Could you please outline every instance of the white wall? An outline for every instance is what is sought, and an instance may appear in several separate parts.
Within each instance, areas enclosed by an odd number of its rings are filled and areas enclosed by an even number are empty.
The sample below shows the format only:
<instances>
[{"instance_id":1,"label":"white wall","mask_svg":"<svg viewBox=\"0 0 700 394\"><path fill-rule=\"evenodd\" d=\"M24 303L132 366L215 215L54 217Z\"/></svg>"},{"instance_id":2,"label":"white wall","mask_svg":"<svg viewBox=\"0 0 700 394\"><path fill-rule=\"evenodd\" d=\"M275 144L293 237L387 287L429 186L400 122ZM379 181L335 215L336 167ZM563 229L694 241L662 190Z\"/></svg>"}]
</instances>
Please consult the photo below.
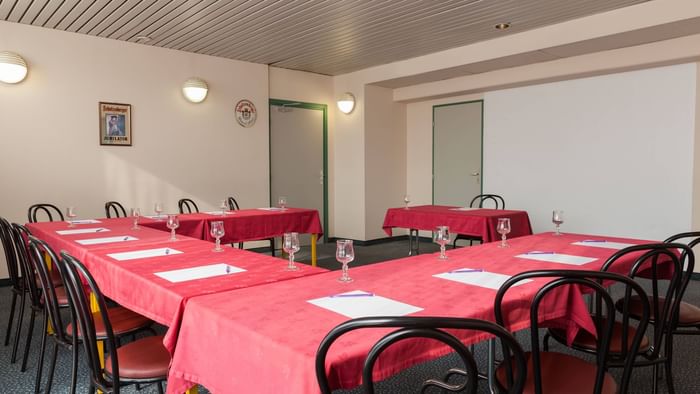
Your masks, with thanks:
<instances>
[{"instance_id":1,"label":"white wall","mask_svg":"<svg viewBox=\"0 0 700 394\"><path fill-rule=\"evenodd\" d=\"M178 198L191 197L200 203L200 208L211 208L228 195L234 195L243 206L250 207L268 205L268 75L266 66L140 45L4 22L0 22L0 42L2 50L19 52L29 63L30 71L26 80L18 85L0 85L0 184L4 185L0 198L1 215L12 221L26 222L26 208L32 203L44 201L62 206L75 205L80 217L104 216L103 203L112 199L121 201L127 207L139 206L146 212L152 211L153 201L162 200L168 211L175 211ZM99 100L132 104L133 147L108 147L98 145L98 104ZM183 98L180 90L183 82L192 75L206 80L210 87L209 97L201 104L191 104ZM244 98L252 100L258 110L257 122L253 128L242 128L236 123L234 109L236 102ZM6 277L5 266L2 262L0 277Z\"/></svg>"},{"instance_id":2,"label":"white wall","mask_svg":"<svg viewBox=\"0 0 700 394\"><path fill-rule=\"evenodd\" d=\"M484 167L484 188L505 197L509 207L527 209L535 232L551 230L551 209L565 209L564 231L660 239L691 228L691 222L696 96L696 64L693 63L485 93Z\"/></svg>"}]
</instances>

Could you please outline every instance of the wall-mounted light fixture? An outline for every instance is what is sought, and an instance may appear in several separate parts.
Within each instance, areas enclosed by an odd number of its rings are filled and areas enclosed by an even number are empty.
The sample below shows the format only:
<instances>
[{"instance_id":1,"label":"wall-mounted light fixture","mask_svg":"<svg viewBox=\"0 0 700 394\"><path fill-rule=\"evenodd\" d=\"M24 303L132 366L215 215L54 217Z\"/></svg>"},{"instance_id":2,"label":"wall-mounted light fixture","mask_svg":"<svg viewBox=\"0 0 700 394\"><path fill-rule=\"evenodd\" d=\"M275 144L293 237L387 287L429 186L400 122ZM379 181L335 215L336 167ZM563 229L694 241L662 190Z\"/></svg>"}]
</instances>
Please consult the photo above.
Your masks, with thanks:
<instances>
[{"instance_id":1,"label":"wall-mounted light fixture","mask_svg":"<svg viewBox=\"0 0 700 394\"><path fill-rule=\"evenodd\" d=\"M352 93L346 92L339 97L337 101L337 105L340 111L346 114L348 114L352 112L355 106L355 98Z\"/></svg>"},{"instance_id":2,"label":"wall-mounted light fixture","mask_svg":"<svg viewBox=\"0 0 700 394\"><path fill-rule=\"evenodd\" d=\"M5 83L12 84L20 82L26 77L28 69L26 63L22 57L15 53L4 51L0 53L0 81Z\"/></svg>"},{"instance_id":3,"label":"wall-mounted light fixture","mask_svg":"<svg viewBox=\"0 0 700 394\"><path fill-rule=\"evenodd\" d=\"M208 93L208 86L205 81L198 78L189 78L184 84L182 88L183 94L188 101L195 103L199 103L203 101L206 97Z\"/></svg>"}]
</instances>

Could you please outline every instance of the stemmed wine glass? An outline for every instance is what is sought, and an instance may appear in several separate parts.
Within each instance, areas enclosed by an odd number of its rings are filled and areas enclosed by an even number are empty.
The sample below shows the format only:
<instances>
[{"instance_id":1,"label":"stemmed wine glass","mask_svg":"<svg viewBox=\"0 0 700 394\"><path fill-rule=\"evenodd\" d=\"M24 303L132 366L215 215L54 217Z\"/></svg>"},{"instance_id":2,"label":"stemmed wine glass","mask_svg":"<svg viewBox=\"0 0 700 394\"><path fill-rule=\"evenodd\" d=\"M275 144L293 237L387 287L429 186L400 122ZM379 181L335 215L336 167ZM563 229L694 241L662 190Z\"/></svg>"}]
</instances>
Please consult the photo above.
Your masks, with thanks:
<instances>
[{"instance_id":1,"label":"stemmed wine glass","mask_svg":"<svg viewBox=\"0 0 700 394\"><path fill-rule=\"evenodd\" d=\"M348 263L354 260L354 255L353 240L337 240L336 258L338 262L342 263L342 274L340 278L338 278L338 282L348 283L354 281L348 274Z\"/></svg>"},{"instance_id":2,"label":"stemmed wine glass","mask_svg":"<svg viewBox=\"0 0 700 394\"><path fill-rule=\"evenodd\" d=\"M73 221L74 219L77 215L73 206L69 206L66 211L66 215L68 218L68 227L74 227L75 225L75 223Z\"/></svg>"},{"instance_id":3,"label":"stemmed wine glass","mask_svg":"<svg viewBox=\"0 0 700 394\"><path fill-rule=\"evenodd\" d=\"M225 200L220 200L220 203L221 215L224 216L226 215L226 210L227 212L228 208L227 200L223 199Z\"/></svg>"},{"instance_id":4,"label":"stemmed wine glass","mask_svg":"<svg viewBox=\"0 0 700 394\"><path fill-rule=\"evenodd\" d=\"M160 202L156 202L154 206L154 210L156 214L157 219L160 220L161 212L163 212L162 203Z\"/></svg>"},{"instance_id":5,"label":"stemmed wine glass","mask_svg":"<svg viewBox=\"0 0 700 394\"><path fill-rule=\"evenodd\" d=\"M449 243L450 236L449 231L449 226L437 226L433 234L434 242L440 245L440 251L439 260L447 260L448 258L445 252L445 247L447 243Z\"/></svg>"},{"instance_id":6,"label":"stemmed wine glass","mask_svg":"<svg viewBox=\"0 0 700 394\"><path fill-rule=\"evenodd\" d=\"M284 196L280 196L278 199L278 207L282 209L286 209L287 203L287 198Z\"/></svg>"},{"instance_id":7,"label":"stemmed wine glass","mask_svg":"<svg viewBox=\"0 0 700 394\"><path fill-rule=\"evenodd\" d=\"M212 237L216 238L216 245L213 251L216 252L222 252L225 250L221 246L221 239L225 234L224 226L223 221L212 221L211 226L210 233Z\"/></svg>"},{"instance_id":8,"label":"stemmed wine glass","mask_svg":"<svg viewBox=\"0 0 700 394\"><path fill-rule=\"evenodd\" d=\"M405 196L404 194L404 198L403 200L405 204L405 209L409 209L410 197L407 193Z\"/></svg>"},{"instance_id":9,"label":"stemmed wine glass","mask_svg":"<svg viewBox=\"0 0 700 394\"><path fill-rule=\"evenodd\" d=\"M501 236L501 244L498 246L501 248L505 248L509 247L506 241L506 235L511 232L511 224L509 218L499 218L497 225L496 230Z\"/></svg>"},{"instance_id":10,"label":"stemmed wine glass","mask_svg":"<svg viewBox=\"0 0 700 394\"><path fill-rule=\"evenodd\" d=\"M283 242L283 250L288 254L289 258L288 265L285 270L288 271L295 271L299 269L294 262L294 254L300 250L299 238L297 232L293 232L291 233L284 233Z\"/></svg>"},{"instance_id":11,"label":"stemmed wine glass","mask_svg":"<svg viewBox=\"0 0 700 394\"><path fill-rule=\"evenodd\" d=\"M132 229L134 230L138 230L139 228L139 219L141 215L140 210L140 208L132 208L131 211L131 215L133 219L133 224Z\"/></svg>"},{"instance_id":12,"label":"stemmed wine glass","mask_svg":"<svg viewBox=\"0 0 700 394\"><path fill-rule=\"evenodd\" d=\"M563 224L564 220L563 216L564 212L561 210L554 210L552 214L552 221L555 225L556 231L554 235L558 235L556 236L562 235L560 231L560 225Z\"/></svg>"},{"instance_id":13,"label":"stemmed wine glass","mask_svg":"<svg viewBox=\"0 0 700 394\"><path fill-rule=\"evenodd\" d=\"M171 214L167 216L167 226L171 231L171 235L170 239L171 241L175 241L177 240L176 235L176 231L175 231L179 226L179 220L178 215L172 214Z\"/></svg>"}]
</instances>

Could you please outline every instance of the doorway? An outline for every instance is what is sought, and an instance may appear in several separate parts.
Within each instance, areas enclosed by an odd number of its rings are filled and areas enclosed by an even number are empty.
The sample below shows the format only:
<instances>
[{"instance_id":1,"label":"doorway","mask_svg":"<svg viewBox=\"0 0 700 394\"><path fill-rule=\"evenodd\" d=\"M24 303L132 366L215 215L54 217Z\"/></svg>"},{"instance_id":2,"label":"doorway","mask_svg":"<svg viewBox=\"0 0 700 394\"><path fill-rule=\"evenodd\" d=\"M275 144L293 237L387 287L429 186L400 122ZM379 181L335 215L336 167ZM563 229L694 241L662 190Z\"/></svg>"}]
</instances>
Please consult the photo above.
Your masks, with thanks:
<instances>
[{"instance_id":1,"label":"doorway","mask_svg":"<svg viewBox=\"0 0 700 394\"><path fill-rule=\"evenodd\" d=\"M270 205L275 206L280 196L286 196L288 206L318 210L323 224L325 241L328 233L327 203L327 105L275 99L270 99ZM310 235L300 235L300 244L310 245Z\"/></svg>"},{"instance_id":2,"label":"doorway","mask_svg":"<svg viewBox=\"0 0 700 394\"><path fill-rule=\"evenodd\" d=\"M433 106L433 204L438 205L467 206L473 197L482 193L483 168L482 163L483 145L483 100L478 100Z\"/></svg>"}]
</instances>

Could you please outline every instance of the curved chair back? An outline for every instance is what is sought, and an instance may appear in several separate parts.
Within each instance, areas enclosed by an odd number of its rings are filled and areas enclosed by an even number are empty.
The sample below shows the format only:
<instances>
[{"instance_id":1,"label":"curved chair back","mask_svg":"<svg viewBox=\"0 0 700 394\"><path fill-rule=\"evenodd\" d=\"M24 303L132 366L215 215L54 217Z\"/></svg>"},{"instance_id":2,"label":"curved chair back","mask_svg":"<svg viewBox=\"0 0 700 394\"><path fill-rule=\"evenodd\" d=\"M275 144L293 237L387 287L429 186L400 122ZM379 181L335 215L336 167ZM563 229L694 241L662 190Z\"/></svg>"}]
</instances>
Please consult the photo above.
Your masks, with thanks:
<instances>
[{"instance_id":1,"label":"curved chair back","mask_svg":"<svg viewBox=\"0 0 700 394\"><path fill-rule=\"evenodd\" d=\"M111 218L113 217L117 218L122 217L126 217L127 213L125 209L119 202L115 201L109 201L105 203L105 213L107 218Z\"/></svg>"},{"instance_id":2,"label":"curved chair back","mask_svg":"<svg viewBox=\"0 0 700 394\"><path fill-rule=\"evenodd\" d=\"M691 249L690 253L685 250L681 251L681 261L683 264L683 277L680 289L680 296L681 298L684 294L694 271L694 266L690 266L689 261L690 254L694 254L691 250L700 243L700 231L696 231L692 232L687 232L676 234L664 240L664 243L684 243Z\"/></svg>"},{"instance_id":3,"label":"curved chair back","mask_svg":"<svg viewBox=\"0 0 700 394\"><path fill-rule=\"evenodd\" d=\"M683 271L684 261L691 273L694 267L694 255L691 248L684 244L674 243L658 243L632 246L619 250L606 261L601 270L621 272L628 271L628 276L632 278L645 278L651 280L652 290L650 296L651 314L654 318L654 335L650 350L643 355L648 359L660 361L662 357L660 353L664 341L670 333L673 315L678 309L681 302L684 272ZM661 280L669 280L665 291L658 285ZM634 258L633 263L629 266L629 258ZM660 303L660 297L664 297L666 301ZM625 270L626 265L631 268Z\"/></svg>"},{"instance_id":4,"label":"curved chair back","mask_svg":"<svg viewBox=\"0 0 700 394\"><path fill-rule=\"evenodd\" d=\"M31 234L25 227L16 223L12 223L12 236L15 247L16 256L20 268L23 281L22 283L28 291L32 306L37 307L42 307L41 294L36 279L36 272L33 267L29 257L28 241Z\"/></svg>"},{"instance_id":5,"label":"curved chair back","mask_svg":"<svg viewBox=\"0 0 700 394\"><path fill-rule=\"evenodd\" d=\"M18 292L22 290L22 280L20 274L20 270L17 259L17 255L15 249L14 238L12 232L12 227L6 219L0 217L0 239L2 243L5 255L9 278L13 289Z\"/></svg>"},{"instance_id":6,"label":"curved chair back","mask_svg":"<svg viewBox=\"0 0 700 394\"><path fill-rule=\"evenodd\" d=\"M38 215L41 210L48 217L48 221L52 221L56 220L65 221L64 217L60 209L56 206L52 204L46 203L41 203L39 204L35 204L29 207L28 212L28 220L30 223L34 223L38 222ZM56 216L54 219L54 215Z\"/></svg>"},{"instance_id":7,"label":"curved chair back","mask_svg":"<svg viewBox=\"0 0 700 394\"><path fill-rule=\"evenodd\" d=\"M104 298L94 279L84 265L66 252L62 252L58 263L65 274L65 283L69 301L74 307L81 332L81 337L91 374L92 386L106 392L119 392L119 371L116 342L112 326L109 319L107 306ZM88 298L85 289L89 290L96 299L106 335L104 339L104 353L110 355L112 372L109 381L101 364L95 325Z\"/></svg>"},{"instance_id":8,"label":"curved chair back","mask_svg":"<svg viewBox=\"0 0 700 394\"><path fill-rule=\"evenodd\" d=\"M553 297L557 296L554 291L564 291L563 286L576 285L591 292L596 299L593 315L593 320L597 330L597 348L596 361L597 369L594 393L600 393L603 386L608 361L610 356L610 340L613 334L616 312L614 300L603 285L620 284L625 287L625 310L633 294L642 298L642 315L633 338L628 338L630 319L628 313L623 313L621 323L623 327L622 344L623 372L619 392L626 393L634 361L649 321L650 309L646 294L641 286L629 277L609 272L570 270L539 270L524 272L513 276L504 283L497 292L494 304L496 323L508 328L503 306L503 299L510 288L524 280L546 278L552 279L538 290L530 304L530 334L534 383L535 393L543 393L540 357L539 318L543 299L549 294Z\"/></svg>"},{"instance_id":9,"label":"curved chair back","mask_svg":"<svg viewBox=\"0 0 700 394\"><path fill-rule=\"evenodd\" d=\"M178 206L180 214L199 212L199 209L196 204L193 200L187 198L183 198L178 201Z\"/></svg>"},{"instance_id":10,"label":"curved chair back","mask_svg":"<svg viewBox=\"0 0 700 394\"><path fill-rule=\"evenodd\" d=\"M63 280L64 275L58 262L58 258L53 249L45 242L33 236L29 236L30 261L34 270L38 275L39 280L42 290L49 319L57 339L66 343L72 342L70 341L65 331L65 326L60 310L61 305L58 300L55 286L51 278L45 259L46 255L51 261L54 269L58 270L60 276ZM76 319L74 309L70 308L70 322L75 326Z\"/></svg>"},{"instance_id":11,"label":"curved chair back","mask_svg":"<svg viewBox=\"0 0 700 394\"><path fill-rule=\"evenodd\" d=\"M452 348L464 363L467 380L459 385L450 384L438 379L430 379L423 382L422 390L432 386L449 390L470 393L477 393L478 373L476 361L466 345L453 334L454 330L473 330L492 334L501 342L508 360L514 360L517 373L513 376L509 388L499 387L506 393L521 393L525 382L526 372L526 360L523 350L514 337L502 327L490 322L475 319L440 317L370 317L350 320L339 325L330 331L322 341L317 351L315 365L317 379L322 393L327 394L331 393L326 366L326 358L329 350L334 342L343 335L351 331L362 329L385 328L397 329L382 337L370 350L364 363L362 374L363 393L375 393L372 377L374 366L381 353L393 344L405 339L414 338L427 338L441 342Z\"/></svg>"},{"instance_id":12,"label":"curved chair back","mask_svg":"<svg viewBox=\"0 0 700 394\"><path fill-rule=\"evenodd\" d=\"M495 209L505 209L505 204L504 200L500 195L492 194L481 194L474 197L471 201L469 206L473 208L484 208L485 202L488 207L492 202Z\"/></svg>"},{"instance_id":13,"label":"curved chair back","mask_svg":"<svg viewBox=\"0 0 700 394\"><path fill-rule=\"evenodd\" d=\"M234 197L228 197L227 199L227 203L230 210L240 210L240 209L239 205Z\"/></svg>"}]
</instances>

